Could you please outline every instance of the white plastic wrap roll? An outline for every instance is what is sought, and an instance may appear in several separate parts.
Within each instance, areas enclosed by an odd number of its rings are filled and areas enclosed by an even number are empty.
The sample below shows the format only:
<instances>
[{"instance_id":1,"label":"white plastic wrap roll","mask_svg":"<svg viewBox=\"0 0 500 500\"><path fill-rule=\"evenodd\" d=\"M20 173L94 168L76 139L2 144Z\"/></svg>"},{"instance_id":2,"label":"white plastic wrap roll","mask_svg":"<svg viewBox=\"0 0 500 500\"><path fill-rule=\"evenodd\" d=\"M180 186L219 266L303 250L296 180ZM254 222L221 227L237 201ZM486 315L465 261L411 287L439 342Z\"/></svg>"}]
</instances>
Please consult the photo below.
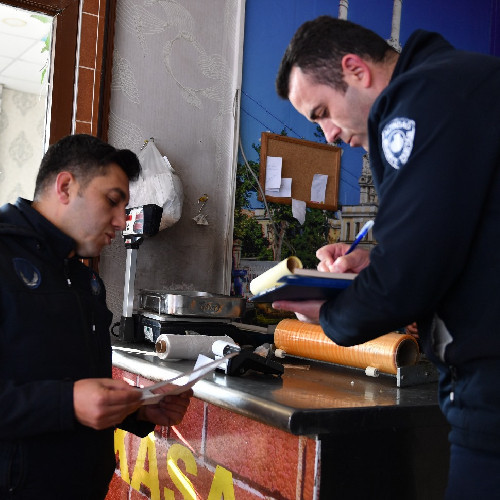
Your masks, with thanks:
<instances>
[{"instance_id":1,"label":"white plastic wrap roll","mask_svg":"<svg viewBox=\"0 0 500 500\"><path fill-rule=\"evenodd\" d=\"M157 354L160 359L197 359L198 355L202 354L208 357L213 357L212 346L218 340L228 343L234 344L234 340L227 336L184 335L168 334L162 334L156 339L155 349Z\"/></svg>"},{"instance_id":2,"label":"white plastic wrap roll","mask_svg":"<svg viewBox=\"0 0 500 500\"><path fill-rule=\"evenodd\" d=\"M222 357L226 355L228 353L223 351L229 346L229 347L233 347L237 350L239 350L239 347L232 340L226 341L222 339L218 339L213 343L212 347L212 351L214 355L218 357Z\"/></svg>"}]
</instances>

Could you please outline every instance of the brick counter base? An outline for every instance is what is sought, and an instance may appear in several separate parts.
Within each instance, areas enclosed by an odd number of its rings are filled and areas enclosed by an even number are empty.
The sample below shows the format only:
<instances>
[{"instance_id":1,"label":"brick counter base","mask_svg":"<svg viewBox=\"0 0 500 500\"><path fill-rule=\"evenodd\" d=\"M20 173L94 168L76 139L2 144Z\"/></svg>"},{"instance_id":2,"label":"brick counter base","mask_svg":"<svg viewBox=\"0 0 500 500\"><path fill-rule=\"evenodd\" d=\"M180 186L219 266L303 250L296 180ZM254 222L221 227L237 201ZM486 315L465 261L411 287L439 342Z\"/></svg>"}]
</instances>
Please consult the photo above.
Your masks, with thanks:
<instances>
[{"instance_id":1,"label":"brick counter base","mask_svg":"<svg viewBox=\"0 0 500 500\"><path fill-rule=\"evenodd\" d=\"M119 429L115 431L115 448L117 467L106 500L138 500L148 498L155 500L171 500L186 498L214 500L247 499L307 500L320 497L313 492L319 485L319 452L316 439L293 435L197 399L193 398L182 424L168 428L158 426L153 433L143 439ZM113 367L113 376L131 381L136 385L149 386L152 382L134 374Z\"/></svg>"}]
</instances>

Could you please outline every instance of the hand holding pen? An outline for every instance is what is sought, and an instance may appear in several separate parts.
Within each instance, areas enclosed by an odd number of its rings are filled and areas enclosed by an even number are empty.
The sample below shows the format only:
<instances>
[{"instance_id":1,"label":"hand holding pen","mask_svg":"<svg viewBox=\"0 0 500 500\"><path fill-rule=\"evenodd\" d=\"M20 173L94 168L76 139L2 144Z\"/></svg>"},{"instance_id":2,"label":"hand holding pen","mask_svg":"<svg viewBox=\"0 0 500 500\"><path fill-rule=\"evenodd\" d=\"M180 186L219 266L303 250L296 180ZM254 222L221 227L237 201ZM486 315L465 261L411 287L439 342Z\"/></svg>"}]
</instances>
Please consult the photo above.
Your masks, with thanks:
<instances>
[{"instance_id":1,"label":"hand holding pen","mask_svg":"<svg viewBox=\"0 0 500 500\"><path fill-rule=\"evenodd\" d=\"M356 236L353 242L350 247L344 255L348 255L350 253L356 248L363 238L367 235L368 231L372 228L374 224L374 220L368 220L363 226L359 232Z\"/></svg>"},{"instance_id":2,"label":"hand holding pen","mask_svg":"<svg viewBox=\"0 0 500 500\"><path fill-rule=\"evenodd\" d=\"M341 273L352 272L357 273L370 264L369 250L360 250L354 254L350 255L373 226L375 222L370 220L361 229L350 246L340 243L327 245L321 248L315 253L320 262L318 266L318 271ZM272 308L295 312L298 319L303 322L319 323L319 319L320 309L325 300L295 301L285 301L273 301Z\"/></svg>"},{"instance_id":3,"label":"hand holding pen","mask_svg":"<svg viewBox=\"0 0 500 500\"><path fill-rule=\"evenodd\" d=\"M329 244L321 248L316 252L316 256L320 261L317 267L319 271L340 273L351 272L359 273L364 268L368 266L370 261L369 256L369 251L359 251L352 255L349 255L358 245L374 225L374 221L368 221L356 236L353 243L349 247L344 243Z\"/></svg>"}]
</instances>

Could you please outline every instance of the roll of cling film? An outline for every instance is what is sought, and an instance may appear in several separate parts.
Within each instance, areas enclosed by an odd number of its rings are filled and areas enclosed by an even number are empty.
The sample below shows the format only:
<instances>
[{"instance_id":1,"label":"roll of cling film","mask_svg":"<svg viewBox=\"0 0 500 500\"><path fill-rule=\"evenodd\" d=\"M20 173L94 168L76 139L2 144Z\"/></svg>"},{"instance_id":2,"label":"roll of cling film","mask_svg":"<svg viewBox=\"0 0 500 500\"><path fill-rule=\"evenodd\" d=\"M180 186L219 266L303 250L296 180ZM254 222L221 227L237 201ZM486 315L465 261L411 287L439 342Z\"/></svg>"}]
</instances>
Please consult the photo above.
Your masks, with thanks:
<instances>
[{"instance_id":1,"label":"roll of cling film","mask_svg":"<svg viewBox=\"0 0 500 500\"><path fill-rule=\"evenodd\" d=\"M348 347L339 346L326 336L320 326L302 322L294 319L286 319L278 323L274 335L275 348L284 350L287 354L359 368L369 371L371 376L376 376L377 371L396 375L398 367L414 365L419 359L419 349L417 341L413 336L394 332L384 335L360 345Z\"/></svg>"},{"instance_id":2,"label":"roll of cling film","mask_svg":"<svg viewBox=\"0 0 500 500\"><path fill-rule=\"evenodd\" d=\"M155 350L160 359L185 359L192 360L197 359L198 355L202 354L208 357L213 357L212 347L215 341L223 341L226 343L234 344L234 340L227 336L184 335L170 334L162 334L156 339Z\"/></svg>"}]
</instances>

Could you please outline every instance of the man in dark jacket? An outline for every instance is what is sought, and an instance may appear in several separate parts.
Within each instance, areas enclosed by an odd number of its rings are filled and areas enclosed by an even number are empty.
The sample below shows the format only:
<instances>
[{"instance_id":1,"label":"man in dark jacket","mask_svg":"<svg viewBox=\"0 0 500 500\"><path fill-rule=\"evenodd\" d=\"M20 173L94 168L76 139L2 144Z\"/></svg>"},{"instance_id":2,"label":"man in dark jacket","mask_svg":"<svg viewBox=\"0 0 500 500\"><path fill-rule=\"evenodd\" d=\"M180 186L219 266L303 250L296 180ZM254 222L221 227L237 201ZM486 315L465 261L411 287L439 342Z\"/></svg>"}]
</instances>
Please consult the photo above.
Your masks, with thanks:
<instances>
[{"instance_id":1,"label":"man in dark jacket","mask_svg":"<svg viewBox=\"0 0 500 500\"><path fill-rule=\"evenodd\" d=\"M154 429L154 425L172 425L180 422L188 406L191 390L179 396L166 397L157 405L141 406L141 392L124 381L112 379L111 352L109 329L112 316L106 305L104 284L96 273L82 263L81 257L97 257L104 246L110 244L116 232L125 229L125 210L129 195L129 181L138 178L141 164L130 150L118 150L94 137L86 135L73 135L65 138L50 147L42 161L37 178L33 203L21 198L0 208L0 499L60 499L103 500L115 467L113 438L115 425L144 437Z\"/></svg>"},{"instance_id":2,"label":"man in dark jacket","mask_svg":"<svg viewBox=\"0 0 500 500\"><path fill-rule=\"evenodd\" d=\"M327 336L340 345L355 345L417 321L420 339L428 358L435 362L440 371L439 395L441 407L450 424L451 459L447 498L497 498L500 487L500 335L498 331L498 311L500 307L500 100L500 60L489 56L458 51L439 35L419 30L412 35L399 55L378 35L352 23L323 16L300 27L287 48L277 78L278 95L289 100L300 113L321 126L328 142L341 139L352 146L360 146L369 151L372 171L380 202L374 230L378 244L370 254L360 249L344 256L348 245L329 245L317 251L320 271L360 272L354 283L334 301L278 302L274 307L295 311L299 319L320 323Z\"/></svg>"}]
</instances>

